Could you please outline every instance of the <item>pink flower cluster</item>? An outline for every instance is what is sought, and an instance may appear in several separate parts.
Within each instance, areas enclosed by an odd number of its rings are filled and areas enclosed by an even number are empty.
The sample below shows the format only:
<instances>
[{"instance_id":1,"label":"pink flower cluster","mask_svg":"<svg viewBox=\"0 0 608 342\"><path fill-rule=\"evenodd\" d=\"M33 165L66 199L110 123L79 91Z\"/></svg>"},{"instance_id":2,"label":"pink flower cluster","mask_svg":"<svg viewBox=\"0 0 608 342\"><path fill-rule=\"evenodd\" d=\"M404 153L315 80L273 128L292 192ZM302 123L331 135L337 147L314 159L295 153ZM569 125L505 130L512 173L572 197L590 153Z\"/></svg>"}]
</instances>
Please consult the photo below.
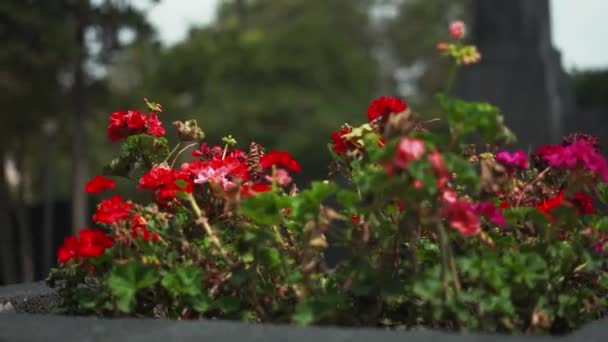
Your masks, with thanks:
<instances>
[{"instance_id":1,"label":"pink flower cluster","mask_svg":"<svg viewBox=\"0 0 608 342\"><path fill-rule=\"evenodd\" d=\"M512 152L503 151L496 154L496 161L504 166L511 172L515 170L526 170L529 166L528 159L526 153L522 151Z\"/></svg>"},{"instance_id":2,"label":"pink flower cluster","mask_svg":"<svg viewBox=\"0 0 608 342\"><path fill-rule=\"evenodd\" d=\"M571 145L565 146L541 147L545 153L540 157L551 167L557 169L572 170L583 169L588 171L597 176L603 183L608 183L608 165L604 157L596 151L594 147L584 140L580 140L572 143Z\"/></svg>"}]
</instances>

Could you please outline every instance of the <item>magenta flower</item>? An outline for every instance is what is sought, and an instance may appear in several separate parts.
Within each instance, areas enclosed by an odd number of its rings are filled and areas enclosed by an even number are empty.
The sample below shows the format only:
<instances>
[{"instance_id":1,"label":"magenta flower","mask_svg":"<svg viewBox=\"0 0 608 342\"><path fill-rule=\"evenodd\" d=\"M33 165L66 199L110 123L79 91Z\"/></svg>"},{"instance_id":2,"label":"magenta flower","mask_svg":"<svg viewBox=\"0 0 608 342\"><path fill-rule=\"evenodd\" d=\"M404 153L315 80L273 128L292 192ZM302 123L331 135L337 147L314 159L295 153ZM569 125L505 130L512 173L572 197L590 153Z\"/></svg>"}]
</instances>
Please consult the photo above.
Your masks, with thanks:
<instances>
[{"instance_id":1,"label":"magenta flower","mask_svg":"<svg viewBox=\"0 0 608 342\"><path fill-rule=\"evenodd\" d=\"M604 183L608 183L608 165L604 157L597 152L594 147L585 141L579 140L570 145L556 150L552 153L548 153L543 156L544 160L553 168L558 169L574 170L581 167L586 169L601 179Z\"/></svg>"},{"instance_id":2,"label":"magenta flower","mask_svg":"<svg viewBox=\"0 0 608 342\"><path fill-rule=\"evenodd\" d=\"M485 217L488 221L502 228L506 227L506 222L504 217L499 209L495 207L491 202L485 202L474 205L474 212L478 215Z\"/></svg>"},{"instance_id":3,"label":"magenta flower","mask_svg":"<svg viewBox=\"0 0 608 342\"><path fill-rule=\"evenodd\" d=\"M511 152L503 151L496 154L496 161L506 167L510 172L517 169L522 170L527 169L529 166L527 155L523 151Z\"/></svg>"}]
</instances>

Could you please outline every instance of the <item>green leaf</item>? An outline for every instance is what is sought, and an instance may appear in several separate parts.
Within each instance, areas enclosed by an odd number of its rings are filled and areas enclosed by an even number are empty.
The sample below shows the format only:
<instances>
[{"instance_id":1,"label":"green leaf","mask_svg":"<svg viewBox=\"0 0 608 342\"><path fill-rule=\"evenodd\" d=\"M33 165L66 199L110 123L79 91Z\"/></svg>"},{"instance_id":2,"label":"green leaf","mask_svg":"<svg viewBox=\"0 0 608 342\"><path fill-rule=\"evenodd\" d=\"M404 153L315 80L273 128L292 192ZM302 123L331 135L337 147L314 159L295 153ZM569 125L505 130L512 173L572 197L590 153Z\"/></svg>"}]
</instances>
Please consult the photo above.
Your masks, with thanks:
<instances>
[{"instance_id":1,"label":"green leaf","mask_svg":"<svg viewBox=\"0 0 608 342\"><path fill-rule=\"evenodd\" d=\"M245 215L251 219L256 223L262 225L270 225L279 223L282 217L281 210L289 207L285 199L274 193L262 193L248 199L244 200L239 208L241 214Z\"/></svg>"},{"instance_id":2,"label":"green leaf","mask_svg":"<svg viewBox=\"0 0 608 342\"><path fill-rule=\"evenodd\" d=\"M295 312L292 318L296 324L303 326L310 325L316 321L313 302L309 301L298 303L295 309Z\"/></svg>"},{"instance_id":3,"label":"green leaf","mask_svg":"<svg viewBox=\"0 0 608 342\"><path fill-rule=\"evenodd\" d=\"M112 271L108 279L108 284L113 293L116 297L116 303L119 310L123 312L130 312L135 302L135 296L138 290L154 286L159 278L158 272L155 268L141 265L134 260L126 264L117 266Z\"/></svg>"},{"instance_id":4,"label":"green leaf","mask_svg":"<svg viewBox=\"0 0 608 342\"><path fill-rule=\"evenodd\" d=\"M171 271L163 271L162 276L161 285L175 298L182 296L187 296L194 297L200 295L203 278L203 273L199 268L189 265L181 265Z\"/></svg>"}]
</instances>

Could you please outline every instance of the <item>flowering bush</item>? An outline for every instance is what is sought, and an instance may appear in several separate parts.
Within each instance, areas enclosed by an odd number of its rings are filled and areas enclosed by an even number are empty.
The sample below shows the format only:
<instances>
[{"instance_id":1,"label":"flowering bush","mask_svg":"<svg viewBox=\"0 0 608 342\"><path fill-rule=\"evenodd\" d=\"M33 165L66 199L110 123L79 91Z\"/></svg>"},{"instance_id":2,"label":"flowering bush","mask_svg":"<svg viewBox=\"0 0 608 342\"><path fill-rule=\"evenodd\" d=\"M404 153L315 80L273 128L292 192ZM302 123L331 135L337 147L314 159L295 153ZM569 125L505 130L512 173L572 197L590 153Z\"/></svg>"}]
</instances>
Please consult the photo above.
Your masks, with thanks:
<instances>
[{"instance_id":1,"label":"flowering bush","mask_svg":"<svg viewBox=\"0 0 608 342\"><path fill-rule=\"evenodd\" d=\"M302 169L288 152L270 151L253 142L246 152L235 148L235 138L225 137L221 146L201 144L204 134L195 121L173 123L181 142L170 152L160 119L162 106L146 101L150 114L133 111L112 113L107 133L111 142L123 141L121 154L104 170L104 176L138 178L137 189L149 193L152 202L145 205L111 196L99 205L92 221L98 228L82 230L78 238L68 237L58 252L59 267L51 272L48 282L64 297L63 309L66 313L187 319L200 318L232 318L250 321L402 327L425 326L439 328L525 333L562 333L606 314L608 287L607 264L608 218L596 204L608 202L608 167L595 138L578 133L565 138L562 145L540 147L530 156L496 147L515 141L497 108L485 103L464 102L445 94L437 96L448 130L437 134L399 99L383 97L373 102L366 113L367 122L357 127L346 125L332 135L329 150L334 157L329 180L314 182L302 192L293 184L292 175ZM454 60L457 67L480 60L476 48L461 44L465 27L458 23L449 27L454 43L443 43L442 53ZM113 180L98 176L85 189L92 194L113 190ZM327 265L323 254L330 248L343 251L344 255L336 265ZM176 159L196 144L188 162L176 166ZM481 139L487 148L480 154L469 139Z\"/></svg>"}]
</instances>

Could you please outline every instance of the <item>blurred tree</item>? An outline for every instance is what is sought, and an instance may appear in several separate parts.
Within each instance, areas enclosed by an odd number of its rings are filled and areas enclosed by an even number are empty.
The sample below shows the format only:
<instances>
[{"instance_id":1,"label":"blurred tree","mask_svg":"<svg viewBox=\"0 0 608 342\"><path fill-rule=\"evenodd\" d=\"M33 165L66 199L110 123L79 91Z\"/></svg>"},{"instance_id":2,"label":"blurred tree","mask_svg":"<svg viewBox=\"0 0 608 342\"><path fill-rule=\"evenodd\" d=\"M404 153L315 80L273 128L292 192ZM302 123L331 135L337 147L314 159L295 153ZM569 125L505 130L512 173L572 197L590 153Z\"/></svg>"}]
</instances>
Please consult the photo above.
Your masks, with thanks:
<instances>
[{"instance_id":1,"label":"blurred tree","mask_svg":"<svg viewBox=\"0 0 608 342\"><path fill-rule=\"evenodd\" d=\"M4 46L0 53L0 90L3 94L0 104L4 110L13 113L4 118L0 140L0 163L2 167L0 181L0 216L3 231L0 235L1 278L5 283L20 280L30 281L33 276L33 264L31 232L24 205L36 200L52 201L55 197L58 183L69 188L68 177L57 177L54 169L71 162L73 166L72 180L74 229L86 226L86 195L82 189L87 179L86 169L88 149L86 142L91 109L109 97L105 85L105 68L112 60L113 54L129 42L125 37L130 35L136 39L151 37L152 31L142 13L125 0L55 0L5 0L0 3L0 37ZM48 219L43 225L45 232L44 264L46 269L53 261L53 251L49 244L52 233L52 205L47 203L44 216ZM6 161L14 161L19 181L12 195L4 173ZM14 238L10 215L16 216L18 237ZM35 184L33 170L42 170L39 184ZM20 260L24 273L19 275L14 264ZM14 248L14 241L19 241L19 249ZM65 101L71 95L73 101ZM67 151L72 149L71 159ZM20 254L21 260L14 257Z\"/></svg>"},{"instance_id":2,"label":"blurred tree","mask_svg":"<svg viewBox=\"0 0 608 342\"><path fill-rule=\"evenodd\" d=\"M192 31L186 40L162 52L160 59L153 61L149 56L155 48L142 46L139 51L131 51L124 67L115 69L113 83L125 85L116 79L127 79L123 72L136 59L148 69L138 84L131 88L164 104L172 113L164 113L166 120L194 115L208 134L209 141L218 142L223 135L232 134L239 140L241 148L246 148L249 141L253 140L266 146L290 151L299 159L305 170L303 180L325 176L329 154L324 153L332 131L338 130L341 124L347 121L359 123L365 119L364 111L374 92L375 82L375 66L370 54L372 47L368 15L369 2L362 0L299 0L279 1L264 0L246 1L222 1L215 25Z\"/></svg>"},{"instance_id":3,"label":"blurred tree","mask_svg":"<svg viewBox=\"0 0 608 342\"><path fill-rule=\"evenodd\" d=\"M436 52L436 43L448 39L447 27L451 21L462 20L469 23L471 16L471 0L383 0L384 4L398 7L397 15L387 22L386 32L391 41L400 64L404 73L413 73L413 77L405 77L415 90L407 93L412 96L408 99L419 107L429 109L432 95L441 90L445 85L445 75L449 72L448 67L450 63Z\"/></svg>"}]
</instances>

